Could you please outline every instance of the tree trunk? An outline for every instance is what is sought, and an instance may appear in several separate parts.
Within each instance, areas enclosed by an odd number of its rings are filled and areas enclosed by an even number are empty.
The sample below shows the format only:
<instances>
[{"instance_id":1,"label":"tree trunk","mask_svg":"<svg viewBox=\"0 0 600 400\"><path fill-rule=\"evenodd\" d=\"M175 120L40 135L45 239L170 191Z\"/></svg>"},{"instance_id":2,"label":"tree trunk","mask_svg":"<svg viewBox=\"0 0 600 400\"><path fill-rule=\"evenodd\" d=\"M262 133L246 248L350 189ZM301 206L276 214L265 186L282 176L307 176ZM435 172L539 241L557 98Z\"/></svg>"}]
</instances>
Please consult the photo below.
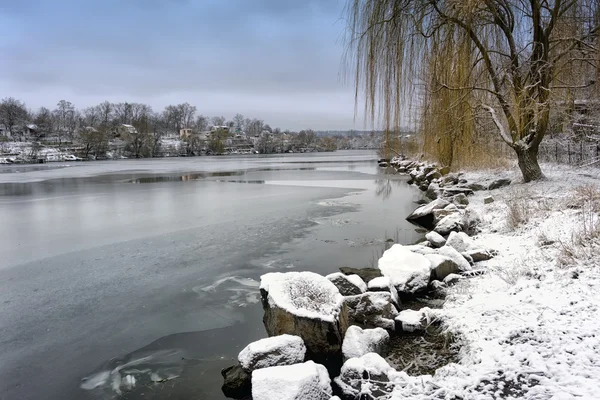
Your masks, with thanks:
<instances>
[{"instance_id":1,"label":"tree trunk","mask_svg":"<svg viewBox=\"0 0 600 400\"><path fill-rule=\"evenodd\" d=\"M528 182L532 181L545 179L538 162L538 146L520 146L518 145L513 148L517 154L518 164L523 176L524 182Z\"/></svg>"}]
</instances>

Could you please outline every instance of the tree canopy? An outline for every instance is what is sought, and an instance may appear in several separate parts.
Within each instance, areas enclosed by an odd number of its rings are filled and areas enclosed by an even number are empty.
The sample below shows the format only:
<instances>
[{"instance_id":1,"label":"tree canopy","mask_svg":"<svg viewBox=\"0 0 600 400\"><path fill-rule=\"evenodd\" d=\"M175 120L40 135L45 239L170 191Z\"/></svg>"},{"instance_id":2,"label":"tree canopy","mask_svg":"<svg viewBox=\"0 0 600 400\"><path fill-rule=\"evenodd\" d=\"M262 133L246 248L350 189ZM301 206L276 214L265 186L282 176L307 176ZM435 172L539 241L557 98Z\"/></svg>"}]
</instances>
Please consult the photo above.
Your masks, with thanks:
<instances>
[{"instance_id":1,"label":"tree canopy","mask_svg":"<svg viewBox=\"0 0 600 400\"><path fill-rule=\"evenodd\" d=\"M555 100L573 91L595 86L600 52L598 48L600 13L600 0L350 0L347 7L349 55L354 62L357 97L364 91L366 102L365 112L373 119L381 117L388 128L399 125L409 105L420 112L420 128L424 131L436 131L440 136L457 135L474 130L476 121L485 115L493 121L498 136L515 151L525 181L544 178L537 160L539 146L548 130L550 111ZM450 165L452 158L442 162Z\"/></svg>"}]
</instances>

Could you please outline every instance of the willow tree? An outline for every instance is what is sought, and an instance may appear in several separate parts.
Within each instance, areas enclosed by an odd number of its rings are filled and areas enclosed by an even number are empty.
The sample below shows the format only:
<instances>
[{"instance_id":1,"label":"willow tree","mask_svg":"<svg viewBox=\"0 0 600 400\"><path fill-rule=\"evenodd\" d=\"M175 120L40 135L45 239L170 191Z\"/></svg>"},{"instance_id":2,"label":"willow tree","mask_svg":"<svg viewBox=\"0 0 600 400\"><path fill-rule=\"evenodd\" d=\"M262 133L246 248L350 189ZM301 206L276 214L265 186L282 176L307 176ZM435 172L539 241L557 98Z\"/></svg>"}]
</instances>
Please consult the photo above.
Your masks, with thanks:
<instances>
[{"instance_id":1,"label":"willow tree","mask_svg":"<svg viewBox=\"0 0 600 400\"><path fill-rule=\"evenodd\" d=\"M539 146L548 130L552 103L567 89L576 89L594 84L599 59L598 40L600 0L348 0L348 17L349 49L356 68L355 82L357 100L363 91L366 99L366 112L371 119L382 116L387 128L399 126L406 112L406 105L422 98L422 115L434 119L444 114L453 131L472 130L476 118L491 119L498 136L516 152L519 166L525 181L543 179L538 160ZM572 71L587 71L570 80L562 79ZM421 120L421 125L427 124L441 130L443 125Z\"/></svg>"}]
</instances>

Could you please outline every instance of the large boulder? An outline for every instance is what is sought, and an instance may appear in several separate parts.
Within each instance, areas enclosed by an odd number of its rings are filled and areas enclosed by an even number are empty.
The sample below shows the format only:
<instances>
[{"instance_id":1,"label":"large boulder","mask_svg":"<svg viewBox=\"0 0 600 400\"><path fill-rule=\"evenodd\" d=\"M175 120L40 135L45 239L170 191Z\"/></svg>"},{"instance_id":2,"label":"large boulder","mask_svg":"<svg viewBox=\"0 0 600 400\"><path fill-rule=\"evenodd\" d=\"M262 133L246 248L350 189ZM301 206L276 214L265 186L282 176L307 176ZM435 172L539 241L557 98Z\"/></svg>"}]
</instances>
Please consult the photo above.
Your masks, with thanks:
<instances>
[{"instance_id":1,"label":"large boulder","mask_svg":"<svg viewBox=\"0 0 600 400\"><path fill-rule=\"evenodd\" d=\"M453 196L452 201L453 203L463 205L468 205L469 203L469 201L467 197L464 193L460 193Z\"/></svg>"},{"instance_id":2,"label":"large boulder","mask_svg":"<svg viewBox=\"0 0 600 400\"><path fill-rule=\"evenodd\" d=\"M222 387L222 391L225 396L230 398L237 399L245 398L251 395L251 375L243 369L239 363L235 365L224 369L220 372L224 379L224 383Z\"/></svg>"},{"instance_id":3,"label":"large boulder","mask_svg":"<svg viewBox=\"0 0 600 400\"><path fill-rule=\"evenodd\" d=\"M506 178L503 178L495 180L493 182L489 184L488 189L488 190L492 190L496 189L510 185L511 181L511 179Z\"/></svg>"},{"instance_id":4,"label":"large boulder","mask_svg":"<svg viewBox=\"0 0 600 400\"><path fill-rule=\"evenodd\" d=\"M369 281L375 278L382 276L381 271L376 268L361 268L343 267L339 267L341 272L346 275L352 275L354 274L359 276L364 282L369 283Z\"/></svg>"},{"instance_id":5,"label":"large boulder","mask_svg":"<svg viewBox=\"0 0 600 400\"><path fill-rule=\"evenodd\" d=\"M327 370L323 365L317 364L312 361L308 361L304 363L286 366L278 366L255 370L252 374L252 400L304 400L308 399L323 400L329 400L332 395L331 381Z\"/></svg>"},{"instance_id":6,"label":"large boulder","mask_svg":"<svg viewBox=\"0 0 600 400\"><path fill-rule=\"evenodd\" d=\"M283 335L270 337L253 342L248 345L239 353L238 358L239 363L245 371L250 373L257 369L275 366L290 365L304 362L306 353L306 348L301 337L285 334Z\"/></svg>"},{"instance_id":7,"label":"large boulder","mask_svg":"<svg viewBox=\"0 0 600 400\"><path fill-rule=\"evenodd\" d=\"M434 210L442 209L450 203L446 200L438 198L429 203L418 208L409 215L406 219L410 221L420 225L429 230L433 229L434 225L434 216L433 214Z\"/></svg>"},{"instance_id":8,"label":"large boulder","mask_svg":"<svg viewBox=\"0 0 600 400\"><path fill-rule=\"evenodd\" d=\"M444 246L446 243L446 239L435 231L430 231L432 232L428 232L425 236L428 241L432 247L437 248Z\"/></svg>"},{"instance_id":9,"label":"large boulder","mask_svg":"<svg viewBox=\"0 0 600 400\"><path fill-rule=\"evenodd\" d=\"M340 293L344 296L358 295L367 291L367 286L363 280L358 275L354 274L346 275L340 272L336 272L326 276L338 289Z\"/></svg>"},{"instance_id":10,"label":"large boulder","mask_svg":"<svg viewBox=\"0 0 600 400\"><path fill-rule=\"evenodd\" d=\"M394 388L394 384L390 382L391 378L395 371L381 356L375 353L369 353L357 358L352 358L346 361L342 367L340 376L334 379L334 383L338 388L341 395L342 399L371 399L388 398Z\"/></svg>"},{"instance_id":11,"label":"large boulder","mask_svg":"<svg viewBox=\"0 0 600 400\"><path fill-rule=\"evenodd\" d=\"M344 340L342 349L344 361L345 361L351 358L360 357L368 353L373 352L383 356L387 354L390 338L389 332L382 328L367 329L363 329L357 326L350 326L347 331Z\"/></svg>"},{"instance_id":12,"label":"large boulder","mask_svg":"<svg viewBox=\"0 0 600 400\"><path fill-rule=\"evenodd\" d=\"M472 268L468 261L457 251L451 247L446 245L436 250L437 254L447 257L453 260L458 266L459 271L463 272L466 271L470 271Z\"/></svg>"},{"instance_id":13,"label":"large boulder","mask_svg":"<svg viewBox=\"0 0 600 400\"><path fill-rule=\"evenodd\" d=\"M435 169L426 174L426 175L425 179L430 182L436 179L438 179L442 177L442 174L436 169Z\"/></svg>"},{"instance_id":14,"label":"large boulder","mask_svg":"<svg viewBox=\"0 0 600 400\"><path fill-rule=\"evenodd\" d=\"M399 244L396 244L386 251L378 261L378 267L384 276L388 276L399 293L409 294L413 295L426 289L429 283L430 273L430 261L422 255L411 251L406 247Z\"/></svg>"},{"instance_id":15,"label":"large boulder","mask_svg":"<svg viewBox=\"0 0 600 400\"><path fill-rule=\"evenodd\" d=\"M453 258L444 255L438 254L430 254L424 256L431 262L431 279L435 279L441 281L447 276L451 274L456 274L462 272L464 265L460 264Z\"/></svg>"},{"instance_id":16,"label":"large boulder","mask_svg":"<svg viewBox=\"0 0 600 400\"><path fill-rule=\"evenodd\" d=\"M341 365L341 348L345 332L348 326L348 314L344 299L335 285L325 277L311 272L289 272L285 273L269 273L262 276L260 288L264 313L263 323L269 336L274 336L286 334L296 335L302 338L307 350L307 358L320 362L334 371Z\"/></svg>"},{"instance_id":17,"label":"large boulder","mask_svg":"<svg viewBox=\"0 0 600 400\"><path fill-rule=\"evenodd\" d=\"M462 253L477 247L473 239L463 232L451 232L447 240L446 245L452 247L459 252Z\"/></svg>"},{"instance_id":18,"label":"large boulder","mask_svg":"<svg viewBox=\"0 0 600 400\"><path fill-rule=\"evenodd\" d=\"M398 313L390 292L368 292L363 294L354 296L348 296L344 298L348 309L348 314L350 323L362 326L368 328L373 328L378 327L390 330L394 330L394 324L393 319Z\"/></svg>"},{"instance_id":19,"label":"large boulder","mask_svg":"<svg viewBox=\"0 0 600 400\"><path fill-rule=\"evenodd\" d=\"M479 225L481 224L482 220L481 216L471 207L467 207L463 212L463 231L464 231L470 234L475 234L477 231Z\"/></svg>"},{"instance_id":20,"label":"large boulder","mask_svg":"<svg viewBox=\"0 0 600 400\"><path fill-rule=\"evenodd\" d=\"M430 199L434 200L441 196L442 194L440 187L437 183L433 182L431 183L430 183L426 191L425 196Z\"/></svg>"},{"instance_id":21,"label":"large boulder","mask_svg":"<svg viewBox=\"0 0 600 400\"><path fill-rule=\"evenodd\" d=\"M447 235L453 231L462 231L464 227L464 222L463 217L459 212L454 212L442 218L435 226L433 230L439 234L443 236Z\"/></svg>"}]
</instances>

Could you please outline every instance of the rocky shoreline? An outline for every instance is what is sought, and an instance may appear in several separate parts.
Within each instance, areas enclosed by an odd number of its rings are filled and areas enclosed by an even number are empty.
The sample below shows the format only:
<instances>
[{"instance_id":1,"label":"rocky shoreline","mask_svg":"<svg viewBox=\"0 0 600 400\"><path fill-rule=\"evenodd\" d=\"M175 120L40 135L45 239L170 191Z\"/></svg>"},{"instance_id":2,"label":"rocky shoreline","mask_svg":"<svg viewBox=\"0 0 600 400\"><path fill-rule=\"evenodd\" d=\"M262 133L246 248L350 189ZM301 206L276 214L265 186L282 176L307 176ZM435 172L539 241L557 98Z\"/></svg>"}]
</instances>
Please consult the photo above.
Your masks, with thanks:
<instances>
[{"instance_id":1,"label":"rocky shoreline","mask_svg":"<svg viewBox=\"0 0 600 400\"><path fill-rule=\"evenodd\" d=\"M227 397L239 399L269 400L274 399L331 399L388 398L397 382L407 379L407 372L396 370L389 362L391 340L404 335L423 334L427 328L438 323L434 306L406 307L407 303L417 299L440 299L445 297L447 288L463 279L483 273L476 265L497 255L494 251L478 245L470 236L477 233L481 218L469 204L469 198L475 191L495 189L512 183L507 178L486 182L468 182L463 175L432 164L396 158L379 165L410 177L409 183L421 188L428 200L408 216L408 220L428 230L425 241L415 245L395 244L382 255L376 268L341 268L339 272L324 276L309 272L268 273L262 276L260 289L264 315L263 321L269 337L250 344L240 352L237 364L222 371L224 379L223 392ZM489 196L484 199L485 204L495 201Z\"/></svg>"}]
</instances>

